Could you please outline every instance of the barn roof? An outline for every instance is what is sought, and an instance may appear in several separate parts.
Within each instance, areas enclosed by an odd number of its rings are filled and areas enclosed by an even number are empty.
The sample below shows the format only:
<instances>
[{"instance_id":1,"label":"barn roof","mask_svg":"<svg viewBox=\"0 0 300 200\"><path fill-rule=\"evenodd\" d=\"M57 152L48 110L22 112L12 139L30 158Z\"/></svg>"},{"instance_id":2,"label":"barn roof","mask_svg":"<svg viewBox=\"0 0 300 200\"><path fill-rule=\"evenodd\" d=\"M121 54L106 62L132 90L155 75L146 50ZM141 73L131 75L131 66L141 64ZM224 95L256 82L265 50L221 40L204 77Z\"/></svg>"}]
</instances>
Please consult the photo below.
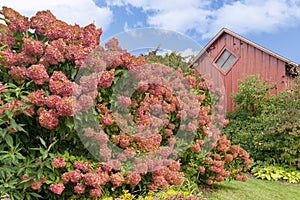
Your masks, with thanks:
<instances>
[{"instance_id":1,"label":"barn roof","mask_svg":"<svg viewBox=\"0 0 300 200\"><path fill-rule=\"evenodd\" d=\"M195 58L191 64L190 66L191 66L209 49L213 43L217 40L225 33L230 35L260 50L274 57L287 63L291 65L298 66L298 64L284 57L269 50L249 40L234 32L226 28L222 28L212 40L205 46Z\"/></svg>"}]
</instances>

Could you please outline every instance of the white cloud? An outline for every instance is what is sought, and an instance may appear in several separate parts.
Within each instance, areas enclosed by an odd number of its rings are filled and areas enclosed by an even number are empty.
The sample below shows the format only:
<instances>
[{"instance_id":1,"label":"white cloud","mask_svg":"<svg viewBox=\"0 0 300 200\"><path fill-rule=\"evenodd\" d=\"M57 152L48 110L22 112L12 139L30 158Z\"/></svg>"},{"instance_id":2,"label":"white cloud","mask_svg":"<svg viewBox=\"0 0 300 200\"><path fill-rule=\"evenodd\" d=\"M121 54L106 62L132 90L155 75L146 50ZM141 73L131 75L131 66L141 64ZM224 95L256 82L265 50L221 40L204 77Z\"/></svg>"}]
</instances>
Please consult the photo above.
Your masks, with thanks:
<instances>
[{"instance_id":1,"label":"white cloud","mask_svg":"<svg viewBox=\"0 0 300 200\"><path fill-rule=\"evenodd\" d=\"M76 23L82 26L84 26L94 22L97 27L102 27L104 31L107 30L112 20L112 12L109 8L105 7L98 7L93 0L57 0L52 1L38 0L28 0L24 1L16 0L1 0L0 7L5 6L12 8L19 12L23 15L30 17L34 15L37 11L46 10L50 10L57 18L66 22L70 24L74 24Z\"/></svg>"},{"instance_id":2,"label":"white cloud","mask_svg":"<svg viewBox=\"0 0 300 200\"><path fill-rule=\"evenodd\" d=\"M139 28L144 27L144 26L143 22L139 21L135 23L137 24L134 25L134 28Z\"/></svg>"},{"instance_id":3,"label":"white cloud","mask_svg":"<svg viewBox=\"0 0 300 200\"><path fill-rule=\"evenodd\" d=\"M214 13L214 18L211 22L210 25L202 37L210 37L224 26L237 32L241 34L245 33L254 32L260 33L265 32L270 33L286 27L290 27L299 23L300 17L300 5L295 3L291 3L291 1L280 0L254 1L247 0L244 2L236 2L230 5L226 5L219 9Z\"/></svg>"},{"instance_id":4,"label":"white cloud","mask_svg":"<svg viewBox=\"0 0 300 200\"><path fill-rule=\"evenodd\" d=\"M193 49L189 48L186 49L182 51L178 53L180 53L182 57L186 57L195 56L199 54L199 53L198 49L197 51L193 51Z\"/></svg>"},{"instance_id":5,"label":"white cloud","mask_svg":"<svg viewBox=\"0 0 300 200\"><path fill-rule=\"evenodd\" d=\"M212 36L218 32L223 27L227 27L239 33L246 33L253 32L257 33L266 32L273 32L283 28L294 26L300 22L300 0L267 0L263 1L259 0L240 0L236 1L230 0L226 0L221 3L219 1L197 0L146 0L142 1L138 0L107 0L107 6L126 6L130 5L134 7L141 8L148 14L147 23L151 26L173 30L183 33L193 30L201 34L204 39Z\"/></svg>"},{"instance_id":6,"label":"white cloud","mask_svg":"<svg viewBox=\"0 0 300 200\"><path fill-rule=\"evenodd\" d=\"M196 8L200 6L202 7L208 5L210 1L208 0L196 0L198 1L192 0L184 0L186 1L178 0L163 0L165 1L159 0L142 0L144 1L138 0L107 0L107 5L112 6L118 6L131 5L135 7L139 7L144 9L145 11L152 10L161 11L173 9L180 9L188 7L196 7Z\"/></svg>"}]
</instances>

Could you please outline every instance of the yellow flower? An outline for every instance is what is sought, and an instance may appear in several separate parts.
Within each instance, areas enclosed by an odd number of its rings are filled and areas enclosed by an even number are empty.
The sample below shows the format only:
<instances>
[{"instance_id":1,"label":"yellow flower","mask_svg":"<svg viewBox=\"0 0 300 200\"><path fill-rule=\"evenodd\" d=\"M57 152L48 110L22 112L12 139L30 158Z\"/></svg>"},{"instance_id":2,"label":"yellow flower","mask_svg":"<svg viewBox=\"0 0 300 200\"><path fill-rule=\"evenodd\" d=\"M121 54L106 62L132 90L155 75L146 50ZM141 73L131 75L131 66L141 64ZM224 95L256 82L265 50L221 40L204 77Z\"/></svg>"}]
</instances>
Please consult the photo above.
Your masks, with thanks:
<instances>
[{"instance_id":1,"label":"yellow flower","mask_svg":"<svg viewBox=\"0 0 300 200\"><path fill-rule=\"evenodd\" d=\"M124 200L132 200L134 197L134 195L130 194L128 190L123 190L124 194L119 197L120 198Z\"/></svg>"},{"instance_id":2,"label":"yellow flower","mask_svg":"<svg viewBox=\"0 0 300 200\"><path fill-rule=\"evenodd\" d=\"M153 197L149 196L147 196L143 199L146 200L153 200Z\"/></svg>"},{"instance_id":3,"label":"yellow flower","mask_svg":"<svg viewBox=\"0 0 300 200\"><path fill-rule=\"evenodd\" d=\"M179 192L176 192L173 188L169 188L167 192L167 194L172 195L174 195L178 193Z\"/></svg>"},{"instance_id":4,"label":"yellow flower","mask_svg":"<svg viewBox=\"0 0 300 200\"><path fill-rule=\"evenodd\" d=\"M113 200L113 198L111 197L107 197L102 200Z\"/></svg>"}]
</instances>

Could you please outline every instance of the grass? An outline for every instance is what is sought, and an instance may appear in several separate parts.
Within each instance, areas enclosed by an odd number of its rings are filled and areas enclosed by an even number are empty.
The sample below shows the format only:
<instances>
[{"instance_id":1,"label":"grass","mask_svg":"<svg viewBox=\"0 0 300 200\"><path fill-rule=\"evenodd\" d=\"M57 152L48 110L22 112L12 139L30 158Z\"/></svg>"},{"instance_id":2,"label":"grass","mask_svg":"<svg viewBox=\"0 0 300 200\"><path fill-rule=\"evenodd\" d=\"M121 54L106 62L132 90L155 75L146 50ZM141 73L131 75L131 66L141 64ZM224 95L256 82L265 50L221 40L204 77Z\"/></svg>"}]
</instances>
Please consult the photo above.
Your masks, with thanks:
<instances>
[{"instance_id":1,"label":"grass","mask_svg":"<svg viewBox=\"0 0 300 200\"><path fill-rule=\"evenodd\" d=\"M300 185L287 184L279 182L274 182L263 180L255 179L250 177L247 182L234 181L228 182L217 183L213 185L209 192L207 188L203 190L204 196L210 200L268 200L288 200L286 199L295 200L300 199ZM215 192L211 192L212 189Z\"/></svg>"}]
</instances>

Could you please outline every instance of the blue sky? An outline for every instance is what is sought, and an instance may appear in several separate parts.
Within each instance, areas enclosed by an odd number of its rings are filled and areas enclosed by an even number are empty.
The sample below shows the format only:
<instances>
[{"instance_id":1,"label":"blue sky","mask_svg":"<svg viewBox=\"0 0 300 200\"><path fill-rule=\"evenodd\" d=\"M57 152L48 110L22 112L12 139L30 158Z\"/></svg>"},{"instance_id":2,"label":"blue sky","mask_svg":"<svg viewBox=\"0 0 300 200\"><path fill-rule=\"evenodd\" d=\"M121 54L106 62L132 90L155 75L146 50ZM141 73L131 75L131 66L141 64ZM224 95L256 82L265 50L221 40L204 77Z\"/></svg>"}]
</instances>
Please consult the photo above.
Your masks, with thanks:
<instances>
[{"instance_id":1,"label":"blue sky","mask_svg":"<svg viewBox=\"0 0 300 200\"><path fill-rule=\"evenodd\" d=\"M30 16L34 15L36 11L41 10L49 9L59 18L71 24L77 23L83 26L91 22L103 28L103 34L100 39L104 41L116 35L123 36L124 31L131 32L136 29L141 30L146 27L158 28L161 30L169 30L174 36L172 43L180 43L176 38L176 33L182 35L181 39L187 37L199 47L191 47L195 44L189 44L193 51L197 52L199 48L205 46L214 35L223 27L225 27L268 49L300 64L300 0L223 0L129 0L61 0L51 1L29 0L24 1L16 0L1 0L0 6L7 6L15 9L26 16ZM156 41L148 38L151 36L142 35L141 41ZM169 48L173 48L169 41ZM142 31L145 35L148 31ZM139 40L133 40L137 43ZM163 37L159 38L164 41ZM138 46L142 44L136 44Z\"/></svg>"}]
</instances>

